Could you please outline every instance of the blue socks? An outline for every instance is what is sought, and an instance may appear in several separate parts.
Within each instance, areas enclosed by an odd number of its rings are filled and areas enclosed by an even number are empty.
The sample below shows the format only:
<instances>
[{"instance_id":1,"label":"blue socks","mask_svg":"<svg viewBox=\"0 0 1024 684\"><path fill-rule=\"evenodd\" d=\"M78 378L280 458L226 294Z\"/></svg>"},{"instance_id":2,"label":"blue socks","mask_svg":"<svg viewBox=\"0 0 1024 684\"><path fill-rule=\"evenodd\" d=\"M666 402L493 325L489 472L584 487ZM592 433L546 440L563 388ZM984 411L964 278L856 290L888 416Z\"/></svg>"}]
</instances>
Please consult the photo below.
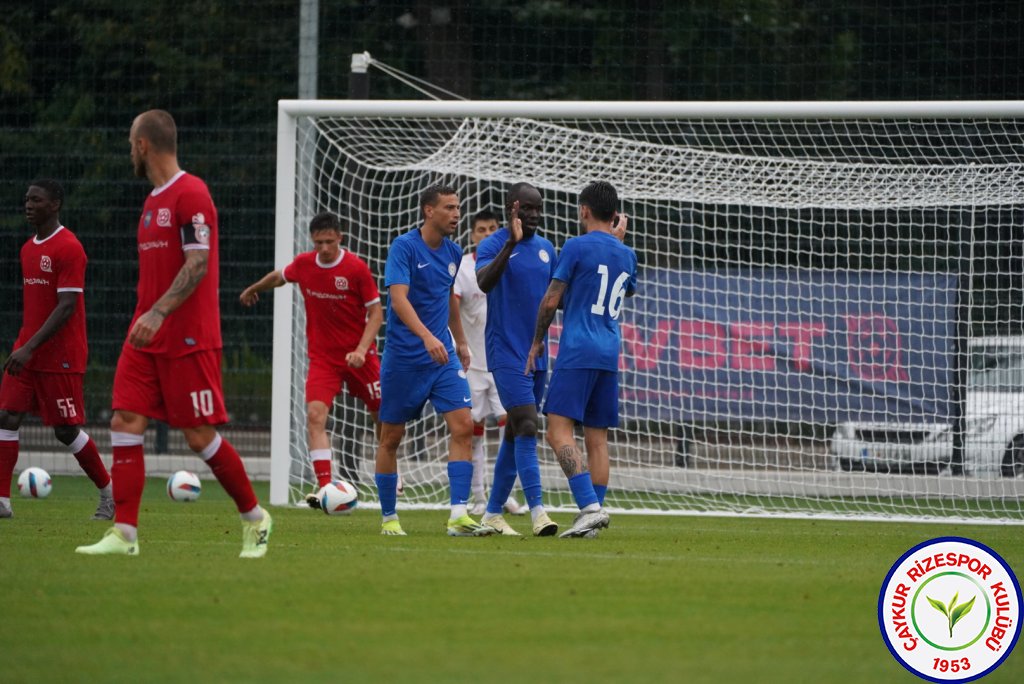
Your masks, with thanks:
<instances>
[{"instance_id":1,"label":"blue socks","mask_svg":"<svg viewBox=\"0 0 1024 684\"><path fill-rule=\"evenodd\" d=\"M580 510L588 506L598 503L598 497L595 491L589 472L584 472L569 478L568 482L574 498Z\"/></svg>"},{"instance_id":2,"label":"blue socks","mask_svg":"<svg viewBox=\"0 0 1024 684\"><path fill-rule=\"evenodd\" d=\"M542 504L542 494L541 479L537 453L537 443L536 436L522 437L516 436L515 441L515 464L527 504L530 509Z\"/></svg>"},{"instance_id":3,"label":"blue socks","mask_svg":"<svg viewBox=\"0 0 1024 684\"><path fill-rule=\"evenodd\" d=\"M495 465L493 482L486 510L488 515L494 515L502 513L503 507L511 492L514 485L517 473L517 460L513 443L507 440L502 440Z\"/></svg>"},{"instance_id":4,"label":"blue socks","mask_svg":"<svg viewBox=\"0 0 1024 684\"><path fill-rule=\"evenodd\" d=\"M375 478L381 509L382 516L385 517L396 515L397 485L398 477L397 473L386 474L376 473Z\"/></svg>"},{"instance_id":5,"label":"blue socks","mask_svg":"<svg viewBox=\"0 0 1024 684\"><path fill-rule=\"evenodd\" d=\"M603 507L607 489L607 485L598 485L594 484L593 487L599 503Z\"/></svg>"},{"instance_id":6,"label":"blue socks","mask_svg":"<svg viewBox=\"0 0 1024 684\"><path fill-rule=\"evenodd\" d=\"M465 506L469 499L471 488L471 483L473 472L473 465L472 461L450 461L447 465L447 469L450 485L450 501L452 506L460 505Z\"/></svg>"}]
</instances>

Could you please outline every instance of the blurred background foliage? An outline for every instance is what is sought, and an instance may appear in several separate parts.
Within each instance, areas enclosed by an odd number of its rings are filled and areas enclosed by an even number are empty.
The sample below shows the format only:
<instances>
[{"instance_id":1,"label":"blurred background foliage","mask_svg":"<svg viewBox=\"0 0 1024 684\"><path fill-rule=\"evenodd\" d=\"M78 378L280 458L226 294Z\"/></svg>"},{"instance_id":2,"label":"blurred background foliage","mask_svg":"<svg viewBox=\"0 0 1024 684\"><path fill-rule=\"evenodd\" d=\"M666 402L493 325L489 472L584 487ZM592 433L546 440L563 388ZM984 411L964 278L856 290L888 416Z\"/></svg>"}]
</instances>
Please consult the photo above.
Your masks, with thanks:
<instances>
[{"instance_id":1,"label":"blurred background foliage","mask_svg":"<svg viewBox=\"0 0 1024 684\"><path fill-rule=\"evenodd\" d=\"M269 418L271 307L266 301L255 311L244 311L235 303L238 290L276 265L273 261L274 148L277 99L297 97L300 0L183 0L174 3L133 0L1 0L0 17L0 191L6 210L0 213L0 228L8 237L0 247L0 339L6 350L20 326L19 246L30 233L20 212L23 193L33 177L50 176L65 182L68 192L62 219L82 240L91 258L87 294L92 360L87 403L94 420L109 406L110 376L134 306L135 262L134 231L148 184L131 176L126 133L135 113L153 107L167 108L178 120L181 164L207 180L221 213L225 380L235 422L264 426ZM657 100L1024 99L1024 4L987 0L934 1L740 0L657 2L650 0L483 0L461 3L421 0L320 0L318 90L320 98L346 98L351 53L369 51L377 59L469 98ZM370 95L376 98L421 98L402 83L373 72Z\"/></svg>"}]
</instances>

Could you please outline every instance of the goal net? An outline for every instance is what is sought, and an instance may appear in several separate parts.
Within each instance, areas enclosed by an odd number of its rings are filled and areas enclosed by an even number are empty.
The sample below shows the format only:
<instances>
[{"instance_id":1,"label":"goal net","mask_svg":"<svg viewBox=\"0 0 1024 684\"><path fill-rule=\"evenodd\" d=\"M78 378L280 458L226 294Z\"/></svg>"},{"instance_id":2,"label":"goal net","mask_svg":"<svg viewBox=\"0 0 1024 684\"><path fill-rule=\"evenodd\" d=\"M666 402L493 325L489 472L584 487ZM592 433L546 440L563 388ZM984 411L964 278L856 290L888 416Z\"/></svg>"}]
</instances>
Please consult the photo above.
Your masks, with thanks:
<instances>
[{"instance_id":1,"label":"goal net","mask_svg":"<svg viewBox=\"0 0 1024 684\"><path fill-rule=\"evenodd\" d=\"M307 223L318 211L336 211L349 225L344 246L367 261L382 287L388 243L419 223L418 193L440 180L458 187L464 221L455 239L467 247L470 215L487 208L501 215L508 185L524 180L540 188L544 202L541 232L557 246L578 233L577 194L592 179L614 183L630 221L627 242L640 257L638 292L621 310L620 427L610 432L611 480L606 503L614 511L1024 522L1024 363L1022 359L1022 252L1019 230L1024 214L1024 103L613 103L282 101L279 108L276 267L311 248ZM301 294L281 289L275 299L272 503L295 503L316 486L308 461L303 390L307 364ZM442 419L430 410L408 427L399 462L406 489L399 507L447 505L447 436ZM338 473L359 485L363 501L372 502L375 443L370 419L361 405L341 395L329 421ZM539 450L546 501L554 507L572 505L564 477L541 436ZM551 334L551 355L557 368L558 319ZM492 434L488 447L492 466L498 444Z\"/></svg>"}]
</instances>

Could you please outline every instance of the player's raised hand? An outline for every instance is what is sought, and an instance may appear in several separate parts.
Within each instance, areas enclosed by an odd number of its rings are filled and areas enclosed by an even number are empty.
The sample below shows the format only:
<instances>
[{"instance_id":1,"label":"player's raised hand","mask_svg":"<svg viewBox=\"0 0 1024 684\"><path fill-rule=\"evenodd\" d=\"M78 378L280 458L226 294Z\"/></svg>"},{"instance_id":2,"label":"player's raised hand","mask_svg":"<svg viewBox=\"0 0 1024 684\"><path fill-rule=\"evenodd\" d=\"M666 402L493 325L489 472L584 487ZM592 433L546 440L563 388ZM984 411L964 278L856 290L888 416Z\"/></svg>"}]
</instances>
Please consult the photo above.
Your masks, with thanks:
<instances>
[{"instance_id":1,"label":"player's raised hand","mask_svg":"<svg viewBox=\"0 0 1024 684\"><path fill-rule=\"evenodd\" d=\"M149 344L153 339L159 330L165 318L164 314L158 311L151 309L138 318L129 333L128 340L129 344L137 348L143 347Z\"/></svg>"},{"instance_id":2,"label":"player's raised hand","mask_svg":"<svg viewBox=\"0 0 1024 684\"><path fill-rule=\"evenodd\" d=\"M241 293L239 298L240 302L243 306L250 307L256 304L259 300L259 294L251 287L247 288Z\"/></svg>"},{"instance_id":3,"label":"player's raised hand","mask_svg":"<svg viewBox=\"0 0 1024 684\"><path fill-rule=\"evenodd\" d=\"M448 354L444 344L433 335L424 340L424 345L428 353L433 360L440 365L446 365L448 362Z\"/></svg>"},{"instance_id":4,"label":"player's raised hand","mask_svg":"<svg viewBox=\"0 0 1024 684\"><path fill-rule=\"evenodd\" d=\"M361 368L365 363L365 353L358 350L347 353L345 358L348 366L352 368Z\"/></svg>"},{"instance_id":5,"label":"player's raised hand","mask_svg":"<svg viewBox=\"0 0 1024 684\"><path fill-rule=\"evenodd\" d=\"M520 201L516 200L509 211L507 223L510 234L510 239L513 244L517 243L523 239L523 232L522 221L519 215Z\"/></svg>"},{"instance_id":6,"label":"player's raised hand","mask_svg":"<svg viewBox=\"0 0 1024 684\"><path fill-rule=\"evenodd\" d=\"M624 241L628 225L628 216L623 213L617 213L612 226L612 235L621 241Z\"/></svg>"}]
</instances>

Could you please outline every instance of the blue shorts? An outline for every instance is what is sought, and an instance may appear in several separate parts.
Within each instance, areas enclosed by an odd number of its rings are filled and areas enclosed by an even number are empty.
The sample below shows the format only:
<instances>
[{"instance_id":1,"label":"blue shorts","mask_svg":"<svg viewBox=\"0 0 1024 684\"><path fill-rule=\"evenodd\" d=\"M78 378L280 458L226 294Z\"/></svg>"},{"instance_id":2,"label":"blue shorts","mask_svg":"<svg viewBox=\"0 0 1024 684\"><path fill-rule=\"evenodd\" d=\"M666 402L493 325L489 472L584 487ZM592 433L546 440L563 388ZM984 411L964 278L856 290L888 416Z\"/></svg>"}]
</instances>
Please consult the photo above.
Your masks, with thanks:
<instances>
[{"instance_id":1,"label":"blue shorts","mask_svg":"<svg viewBox=\"0 0 1024 684\"><path fill-rule=\"evenodd\" d=\"M556 368L552 375L544 408L544 414L553 414L570 418L588 427L605 428L618 426L618 371L587 369L568 369L560 370Z\"/></svg>"},{"instance_id":2,"label":"blue shorts","mask_svg":"<svg viewBox=\"0 0 1024 684\"><path fill-rule=\"evenodd\" d=\"M536 371L531 375L525 375L523 371L510 368L502 368L491 371L502 406L507 410L516 407L527 405L535 405L539 410L543 396L545 383L547 378L547 371Z\"/></svg>"},{"instance_id":3,"label":"blue shorts","mask_svg":"<svg viewBox=\"0 0 1024 684\"><path fill-rule=\"evenodd\" d=\"M382 367L380 376L381 388L381 403L378 415L382 423L403 424L420 416L428 399L438 414L444 414L462 408L471 409L471 394L465 372L456 356L452 355L447 365L412 369L391 369L386 366Z\"/></svg>"}]
</instances>

